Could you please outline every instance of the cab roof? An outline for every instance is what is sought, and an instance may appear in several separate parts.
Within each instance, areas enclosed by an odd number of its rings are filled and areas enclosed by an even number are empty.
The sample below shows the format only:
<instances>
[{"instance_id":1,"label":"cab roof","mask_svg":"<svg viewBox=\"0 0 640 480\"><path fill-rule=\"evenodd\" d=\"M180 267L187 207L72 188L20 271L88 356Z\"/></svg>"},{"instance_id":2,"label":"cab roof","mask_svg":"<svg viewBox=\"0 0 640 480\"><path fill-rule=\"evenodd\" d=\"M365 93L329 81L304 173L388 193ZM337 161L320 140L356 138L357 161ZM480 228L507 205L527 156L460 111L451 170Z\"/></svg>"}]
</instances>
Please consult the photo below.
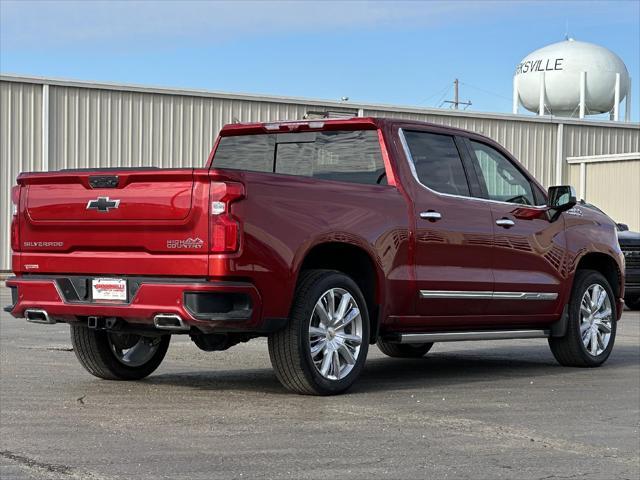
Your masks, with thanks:
<instances>
[{"instance_id":1,"label":"cab roof","mask_svg":"<svg viewBox=\"0 0 640 480\"><path fill-rule=\"evenodd\" d=\"M376 129L391 125L425 127L432 127L441 130L449 131L453 134L478 135L466 130L423 121L375 117L343 117L345 118L313 119L287 120L267 122L233 123L225 125L220 132L220 136L229 136L253 134L299 132L303 131Z\"/></svg>"}]
</instances>

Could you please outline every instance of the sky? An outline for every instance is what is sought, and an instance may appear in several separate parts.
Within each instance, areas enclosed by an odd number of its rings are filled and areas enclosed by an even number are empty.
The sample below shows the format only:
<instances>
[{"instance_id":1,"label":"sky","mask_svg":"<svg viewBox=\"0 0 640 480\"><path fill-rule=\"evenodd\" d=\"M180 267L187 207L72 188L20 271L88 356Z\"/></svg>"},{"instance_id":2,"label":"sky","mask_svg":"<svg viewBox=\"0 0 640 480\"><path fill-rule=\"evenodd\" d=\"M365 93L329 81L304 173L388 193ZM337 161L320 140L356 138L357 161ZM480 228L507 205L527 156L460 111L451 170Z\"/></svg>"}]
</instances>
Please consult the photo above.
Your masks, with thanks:
<instances>
[{"instance_id":1,"label":"sky","mask_svg":"<svg viewBox=\"0 0 640 480\"><path fill-rule=\"evenodd\" d=\"M640 0L616 1L322 1L98 1L26 1L0 0L0 72L5 73L245 93L266 94L337 100L347 96L350 101L447 108L443 101L452 98L453 80L459 77L461 100L472 100L471 111L511 112L512 78L515 66L531 51L569 36L609 48L623 59L633 80L633 120L638 122L640 111Z\"/></svg>"}]
</instances>

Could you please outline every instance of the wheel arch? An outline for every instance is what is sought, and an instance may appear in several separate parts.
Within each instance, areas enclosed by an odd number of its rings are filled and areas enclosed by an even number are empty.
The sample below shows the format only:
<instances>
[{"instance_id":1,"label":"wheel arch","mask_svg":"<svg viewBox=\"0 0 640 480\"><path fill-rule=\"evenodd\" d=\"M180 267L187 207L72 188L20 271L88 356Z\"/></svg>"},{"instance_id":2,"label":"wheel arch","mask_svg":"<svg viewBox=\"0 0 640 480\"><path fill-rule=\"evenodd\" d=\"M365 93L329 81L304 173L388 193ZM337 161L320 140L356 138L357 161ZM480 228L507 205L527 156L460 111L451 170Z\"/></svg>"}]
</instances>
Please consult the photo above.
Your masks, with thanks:
<instances>
[{"instance_id":1,"label":"wheel arch","mask_svg":"<svg viewBox=\"0 0 640 480\"><path fill-rule=\"evenodd\" d=\"M296 275L296 285L302 271L313 269L327 269L339 271L352 278L363 293L369 314L370 326L370 343L374 343L377 339L380 320L381 305L383 304L384 291L383 287L384 277L382 270L376 260L374 254L365 247L351 243L336 241L327 241L317 243L307 250L300 260Z\"/></svg>"},{"instance_id":2,"label":"wheel arch","mask_svg":"<svg viewBox=\"0 0 640 480\"><path fill-rule=\"evenodd\" d=\"M606 253L598 252L589 252L580 257L574 273L575 280L575 273L579 270L589 269L597 271L605 277L609 283L617 300L622 297L623 274L618 264L614 258Z\"/></svg>"}]
</instances>

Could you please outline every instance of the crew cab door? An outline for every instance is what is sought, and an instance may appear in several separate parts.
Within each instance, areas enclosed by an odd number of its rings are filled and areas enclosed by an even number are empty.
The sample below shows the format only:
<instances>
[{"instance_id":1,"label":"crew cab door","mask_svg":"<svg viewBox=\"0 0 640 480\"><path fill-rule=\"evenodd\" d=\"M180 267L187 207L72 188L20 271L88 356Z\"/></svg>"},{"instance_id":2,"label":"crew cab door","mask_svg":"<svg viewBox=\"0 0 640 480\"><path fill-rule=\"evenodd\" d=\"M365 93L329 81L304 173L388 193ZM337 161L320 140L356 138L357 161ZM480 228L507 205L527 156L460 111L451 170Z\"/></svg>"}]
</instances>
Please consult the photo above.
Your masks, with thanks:
<instances>
[{"instance_id":1,"label":"crew cab door","mask_svg":"<svg viewBox=\"0 0 640 480\"><path fill-rule=\"evenodd\" d=\"M546 209L539 205L544 203L544 199L536 186L525 172L504 153L487 143L473 139L465 139L480 186L489 202L494 233L494 247L492 267L494 274L494 293L487 314L512 316L514 323L535 320L527 317L553 314L562 310L559 301L562 286L561 271L565 256L564 222L562 218L551 223L546 214Z\"/></svg>"},{"instance_id":2,"label":"crew cab door","mask_svg":"<svg viewBox=\"0 0 640 480\"><path fill-rule=\"evenodd\" d=\"M484 314L489 304L493 287L493 277L491 269L492 239L493 233L491 212L486 201L474 198L474 186L468 182L468 166L464 165L461 151L465 148L461 140L440 129L417 130L401 129L399 133L413 177L408 179L405 183L413 202L415 234L416 324L447 327L461 318Z\"/></svg>"}]
</instances>

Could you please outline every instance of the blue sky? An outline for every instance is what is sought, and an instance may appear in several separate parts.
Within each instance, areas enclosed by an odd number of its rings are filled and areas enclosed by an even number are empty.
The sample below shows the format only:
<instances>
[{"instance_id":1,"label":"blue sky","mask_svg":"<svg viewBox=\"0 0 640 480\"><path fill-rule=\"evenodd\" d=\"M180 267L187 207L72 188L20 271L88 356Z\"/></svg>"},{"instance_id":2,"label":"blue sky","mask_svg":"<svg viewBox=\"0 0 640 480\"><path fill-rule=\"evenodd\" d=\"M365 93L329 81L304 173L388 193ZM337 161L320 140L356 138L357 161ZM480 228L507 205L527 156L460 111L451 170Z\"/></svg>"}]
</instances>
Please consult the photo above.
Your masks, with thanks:
<instances>
[{"instance_id":1,"label":"blue sky","mask_svg":"<svg viewBox=\"0 0 640 480\"><path fill-rule=\"evenodd\" d=\"M282 95L337 100L344 96L356 101L435 107L452 95L452 80L457 77L461 82L461 99L473 101L472 110L510 112L512 79L514 67L528 52L563 39L566 32L575 39L600 44L616 52L625 62L633 80L633 120L638 121L640 108L640 0L595 2L573 1L488 1L396 1L306 2L284 1L136 1L128 2L24 1L0 0L0 72L9 73L226 91Z\"/></svg>"}]
</instances>

